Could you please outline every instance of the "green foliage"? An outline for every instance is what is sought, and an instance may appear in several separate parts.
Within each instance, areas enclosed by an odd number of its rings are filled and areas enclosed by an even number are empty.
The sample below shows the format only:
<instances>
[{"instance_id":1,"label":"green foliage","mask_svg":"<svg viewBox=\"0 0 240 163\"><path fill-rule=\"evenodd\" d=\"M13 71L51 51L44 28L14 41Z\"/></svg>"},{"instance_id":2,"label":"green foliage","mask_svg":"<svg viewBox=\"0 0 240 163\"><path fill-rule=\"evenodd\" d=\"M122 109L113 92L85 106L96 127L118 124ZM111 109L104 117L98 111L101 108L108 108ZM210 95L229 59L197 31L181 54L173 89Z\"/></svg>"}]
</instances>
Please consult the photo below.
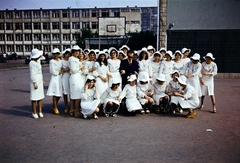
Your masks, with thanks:
<instances>
[{"instance_id":1,"label":"green foliage","mask_svg":"<svg viewBox=\"0 0 240 163\"><path fill-rule=\"evenodd\" d=\"M83 50L85 47L85 41L83 41L87 38L90 38L98 36L98 33L97 32L93 33L90 28L85 28L81 29L81 32L75 32L76 40L76 45L79 45Z\"/></svg>"},{"instance_id":2,"label":"green foliage","mask_svg":"<svg viewBox=\"0 0 240 163\"><path fill-rule=\"evenodd\" d=\"M155 47L157 43L157 35L153 33L155 32L149 31L144 31L146 32L141 31L140 33L138 32L131 33L127 34L130 36L129 42L127 44L130 48L135 50L139 50L143 47L148 47L146 46L151 45Z\"/></svg>"}]
</instances>

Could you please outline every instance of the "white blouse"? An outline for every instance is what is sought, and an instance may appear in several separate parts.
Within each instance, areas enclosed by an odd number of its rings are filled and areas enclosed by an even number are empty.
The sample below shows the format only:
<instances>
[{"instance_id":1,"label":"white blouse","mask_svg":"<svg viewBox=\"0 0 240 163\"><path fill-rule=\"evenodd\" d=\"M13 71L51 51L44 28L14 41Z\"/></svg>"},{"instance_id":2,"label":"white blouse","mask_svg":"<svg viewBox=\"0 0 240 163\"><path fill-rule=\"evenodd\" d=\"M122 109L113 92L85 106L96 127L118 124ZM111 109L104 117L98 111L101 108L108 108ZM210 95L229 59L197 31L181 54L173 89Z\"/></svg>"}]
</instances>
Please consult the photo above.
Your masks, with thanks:
<instances>
[{"instance_id":1,"label":"white blouse","mask_svg":"<svg viewBox=\"0 0 240 163\"><path fill-rule=\"evenodd\" d=\"M148 72L149 76L152 76L153 72L152 71L151 61L149 59L147 60L143 60L139 61L138 59L139 67L139 73L140 71L144 71Z\"/></svg>"},{"instance_id":2,"label":"white blouse","mask_svg":"<svg viewBox=\"0 0 240 163\"><path fill-rule=\"evenodd\" d=\"M160 74L171 74L174 68L175 64L175 62L173 61L164 61L166 60L162 61L160 66L159 73Z\"/></svg>"},{"instance_id":3,"label":"white blouse","mask_svg":"<svg viewBox=\"0 0 240 163\"><path fill-rule=\"evenodd\" d=\"M205 62L202 63L202 68L201 72L204 73L211 73L213 77L214 76L217 75L218 68L217 67L216 63L212 62L209 64L208 64Z\"/></svg>"},{"instance_id":4,"label":"white blouse","mask_svg":"<svg viewBox=\"0 0 240 163\"><path fill-rule=\"evenodd\" d=\"M70 73L73 74L79 73L81 74L84 72L80 70L81 64L79 61L79 59L72 56L72 57L69 58L69 63Z\"/></svg>"},{"instance_id":5,"label":"white blouse","mask_svg":"<svg viewBox=\"0 0 240 163\"><path fill-rule=\"evenodd\" d=\"M120 99L123 99L125 96L127 99L136 98L137 96L137 92L136 85L132 86L128 84L126 85L125 86L120 96Z\"/></svg>"},{"instance_id":6,"label":"white blouse","mask_svg":"<svg viewBox=\"0 0 240 163\"><path fill-rule=\"evenodd\" d=\"M53 59L50 61L49 70L51 75L58 76L60 71L61 71L62 65L62 60L58 59L60 60L57 61Z\"/></svg>"},{"instance_id":7,"label":"white blouse","mask_svg":"<svg viewBox=\"0 0 240 163\"><path fill-rule=\"evenodd\" d=\"M81 100L84 102L91 102L95 99L99 99L100 98L98 92L97 92L95 87L91 89L87 89L85 93L85 88L82 88L81 93Z\"/></svg>"},{"instance_id":8,"label":"white blouse","mask_svg":"<svg viewBox=\"0 0 240 163\"><path fill-rule=\"evenodd\" d=\"M115 60L111 59L106 60L108 61L109 72L115 73L113 72L119 72L120 64L122 62L118 59Z\"/></svg>"}]
</instances>

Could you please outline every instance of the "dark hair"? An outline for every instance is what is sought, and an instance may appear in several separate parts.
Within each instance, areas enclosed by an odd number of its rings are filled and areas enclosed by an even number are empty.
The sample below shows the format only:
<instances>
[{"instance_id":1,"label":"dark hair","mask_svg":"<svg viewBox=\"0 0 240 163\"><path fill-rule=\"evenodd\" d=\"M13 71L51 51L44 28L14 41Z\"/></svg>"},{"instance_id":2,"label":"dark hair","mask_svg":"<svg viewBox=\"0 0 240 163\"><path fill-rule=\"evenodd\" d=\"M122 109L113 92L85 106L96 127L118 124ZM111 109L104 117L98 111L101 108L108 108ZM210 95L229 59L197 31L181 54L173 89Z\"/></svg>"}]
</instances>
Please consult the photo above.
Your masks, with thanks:
<instances>
[{"instance_id":1,"label":"dark hair","mask_svg":"<svg viewBox=\"0 0 240 163\"><path fill-rule=\"evenodd\" d=\"M65 58L65 54L67 53L71 54L69 55L72 56L71 52L67 51L63 54L63 58Z\"/></svg>"},{"instance_id":2,"label":"dark hair","mask_svg":"<svg viewBox=\"0 0 240 163\"><path fill-rule=\"evenodd\" d=\"M145 51L141 51L139 55L139 60L140 62L143 58L143 55L145 52L146 56L146 60L148 60L148 53Z\"/></svg>"},{"instance_id":3,"label":"dark hair","mask_svg":"<svg viewBox=\"0 0 240 163\"><path fill-rule=\"evenodd\" d=\"M31 60L37 61L40 57L41 59L41 56L37 57L39 58L31 58Z\"/></svg>"},{"instance_id":4,"label":"dark hair","mask_svg":"<svg viewBox=\"0 0 240 163\"><path fill-rule=\"evenodd\" d=\"M143 82L145 81L140 81L140 84L147 84L148 82L149 81Z\"/></svg>"},{"instance_id":5,"label":"dark hair","mask_svg":"<svg viewBox=\"0 0 240 163\"><path fill-rule=\"evenodd\" d=\"M161 57L162 56L158 53L154 53L154 57L157 56Z\"/></svg>"},{"instance_id":6,"label":"dark hair","mask_svg":"<svg viewBox=\"0 0 240 163\"><path fill-rule=\"evenodd\" d=\"M108 62L107 64L107 60L106 55L104 54L100 54L97 59L96 62L98 62L101 67L102 63L100 57L102 55L104 55L105 57L103 63L103 64L107 66Z\"/></svg>"},{"instance_id":7,"label":"dark hair","mask_svg":"<svg viewBox=\"0 0 240 163\"><path fill-rule=\"evenodd\" d=\"M132 50L128 50L127 53L127 55L131 53L135 54L134 53L134 51Z\"/></svg>"},{"instance_id":8,"label":"dark hair","mask_svg":"<svg viewBox=\"0 0 240 163\"><path fill-rule=\"evenodd\" d=\"M86 83L91 83L89 82L94 81L95 84L96 80L94 79L88 79L87 78Z\"/></svg>"},{"instance_id":9,"label":"dark hair","mask_svg":"<svg viewBox=\"0 0 240 163\"><path fill-rule=\"evenodd\" d=\"M121 84L119 83L115 84L112 84L111 88L110 86L111 89L115 87L115 86L119 86Z\"/></svg>"},{"instance_id":10,"label":"dark hair","mask_svg":"<svg viewBox=\"0 0 240 163\"><path fill-rule=\"evenodd\" d=\"M115 54L119 53L114 49L113 48L110 52L110 56L112 57L112 52L115 51L117 53ZM119 55L115 55L117 56Z\"/></svg>"}]
</instances>

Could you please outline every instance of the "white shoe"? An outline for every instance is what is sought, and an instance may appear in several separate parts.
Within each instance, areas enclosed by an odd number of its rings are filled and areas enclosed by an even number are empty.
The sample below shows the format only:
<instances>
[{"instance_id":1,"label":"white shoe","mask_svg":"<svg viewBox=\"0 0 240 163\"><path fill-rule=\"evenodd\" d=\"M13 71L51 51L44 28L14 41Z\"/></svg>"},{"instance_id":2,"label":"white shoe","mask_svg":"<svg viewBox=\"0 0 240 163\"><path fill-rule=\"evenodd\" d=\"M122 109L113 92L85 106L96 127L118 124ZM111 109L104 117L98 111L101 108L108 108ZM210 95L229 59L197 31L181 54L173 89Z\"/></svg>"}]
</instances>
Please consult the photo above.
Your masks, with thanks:
<instances>
[{"instance_id":1,"label":"white shoe","mask_svg":"<svg viewBox=\"0 0 240 163\"><path fill-rule=\"evenodd\" d=\"M180 108L179 113L183 113L183 110L181 109Z\"/></svg>"},{"instance_id":2,"label":"white shoe","mask_svg":"<svg viewBox=\"0 0 240 163\"><path fill-rule=\"evenodd\" d=\"M37 114L33 114L32 112L32 116L34 119L38 119L39 118Z\"/></svg>"},{"instance_id":3,"label":"white shoe","mask_svg":"<svg viewBox=\"0 0 240 163\"><path fill-rule=\"evenodd\" d=\"M171 112L174 114L177 112L174 110Z\"/></svg>"},{"instance_id":4,"label":"white shoe","mask_svg":"<svg viewBox=\"0 0 240 163\"><path fill-rule=\"evenodd\" d=\"M41 118L45 117L44 116L42 112L39 112L39 117Z\"/></svg>"},{"instance_id":5,"label":"white shoe","mask_svg":"<svg viewBox=\"0 0 240 163\"><path fill-rule=\"evenodd\" d=\"M82 118L87 119L87 116L85 115L82 116L84 117Z\"/></svg>"}]
</instances>

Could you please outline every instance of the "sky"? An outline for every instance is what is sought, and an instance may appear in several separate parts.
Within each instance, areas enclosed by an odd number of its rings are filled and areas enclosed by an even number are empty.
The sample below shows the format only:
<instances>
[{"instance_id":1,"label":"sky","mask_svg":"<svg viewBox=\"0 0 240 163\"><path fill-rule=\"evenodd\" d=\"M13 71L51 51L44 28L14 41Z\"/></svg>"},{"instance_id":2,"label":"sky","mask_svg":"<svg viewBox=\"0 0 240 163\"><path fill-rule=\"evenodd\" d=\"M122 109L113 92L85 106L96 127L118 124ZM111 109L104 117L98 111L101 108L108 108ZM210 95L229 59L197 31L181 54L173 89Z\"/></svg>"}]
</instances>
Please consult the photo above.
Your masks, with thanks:
<instances>
[{"instance_id":1,"label":"sky","mask_svg":"<svg viewBox=\"0 0 240 163\"><path fill-rule=\"evenodd\" d=\"M41 9L39 8L46 9L62 9L70 7L71 8L94 8L95 6L99 8L106 8L121 7L125 7L127 6L132 7L136 6L141 7L148 7L157 6L158 0L0 0L0 10L4 10L8 9L11 10L15 9L15 8L19 10L22 9Z\"/></svg>"}]
</instances>

